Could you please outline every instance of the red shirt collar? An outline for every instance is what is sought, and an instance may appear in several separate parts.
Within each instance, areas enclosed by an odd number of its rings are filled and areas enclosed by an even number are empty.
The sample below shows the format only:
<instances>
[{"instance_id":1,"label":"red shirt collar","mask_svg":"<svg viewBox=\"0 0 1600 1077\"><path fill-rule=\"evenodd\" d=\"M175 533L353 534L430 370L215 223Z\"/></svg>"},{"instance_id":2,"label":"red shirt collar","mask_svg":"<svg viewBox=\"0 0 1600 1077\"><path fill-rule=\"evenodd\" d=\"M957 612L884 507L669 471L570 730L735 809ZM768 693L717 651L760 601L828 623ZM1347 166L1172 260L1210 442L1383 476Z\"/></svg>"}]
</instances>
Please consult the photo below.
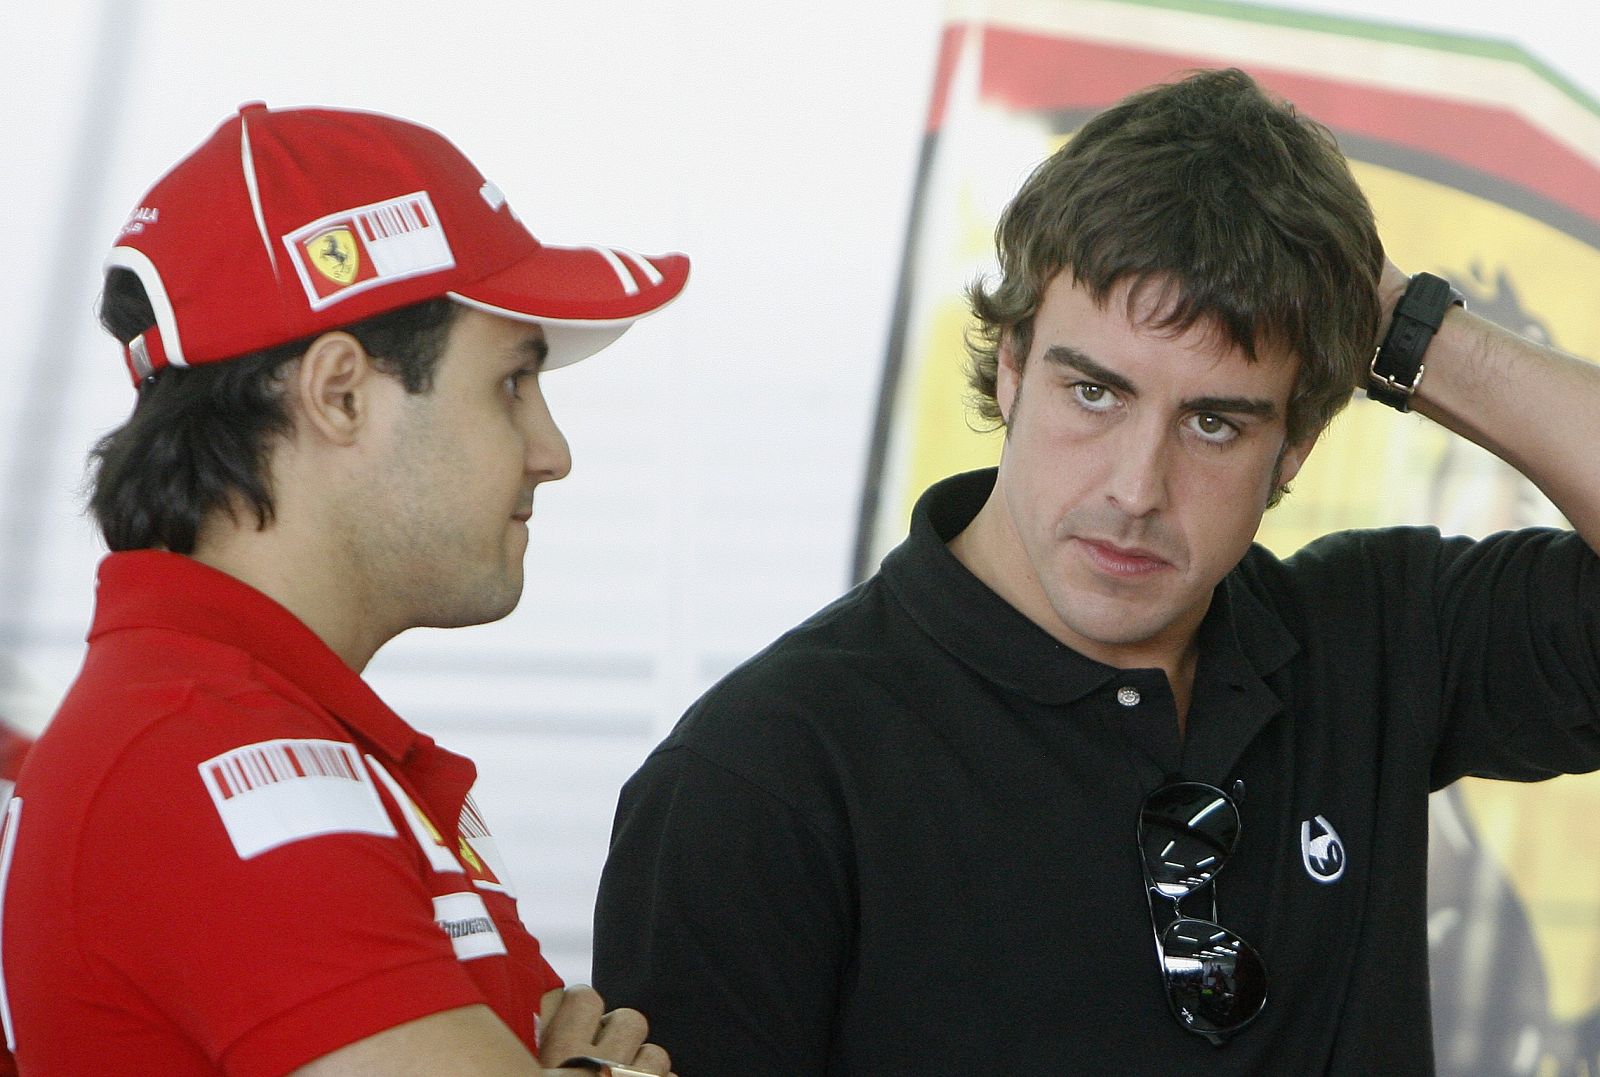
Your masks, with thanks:
<instances>
[{"instance_id":1,"label":"red shirt collar","mask_svg":"<svg viewBox=\"0 0 1600 1077\"><path fill-rule=\"evenodd\" d=\"M398 716L314 633L278 602L235 578L188 557L163 551L142 550L110 554L99 567L95 617L88 638L91 642L103 634L121 629L158 628L198 636L244 651L319 702L348 727L398 763L420 742L433 743Z\"/></svg>"}]
</instances>

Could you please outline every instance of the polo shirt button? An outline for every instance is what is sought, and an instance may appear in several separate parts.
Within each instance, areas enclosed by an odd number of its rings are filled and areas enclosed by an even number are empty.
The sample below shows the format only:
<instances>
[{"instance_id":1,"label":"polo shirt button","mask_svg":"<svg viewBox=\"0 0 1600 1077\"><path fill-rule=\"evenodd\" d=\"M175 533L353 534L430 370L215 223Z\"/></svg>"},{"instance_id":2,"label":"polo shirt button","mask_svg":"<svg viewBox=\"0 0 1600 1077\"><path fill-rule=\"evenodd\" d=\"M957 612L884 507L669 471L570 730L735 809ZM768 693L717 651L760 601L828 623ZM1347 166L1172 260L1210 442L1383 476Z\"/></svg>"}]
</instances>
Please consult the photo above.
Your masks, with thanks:
<instances>
[{"instance_id":1,"label":"polo shirt button","mask_svg":"<svg viewBox=\"0 0 1600 1077\"><path fill-rule=\"evenodd\" d=\"M1142 699L1138 690L1132 687L1123 687L1118 689L1116 696L1118 703L1125 707L1133 707L1139 704Z\"/></svg>"}]
</instances>

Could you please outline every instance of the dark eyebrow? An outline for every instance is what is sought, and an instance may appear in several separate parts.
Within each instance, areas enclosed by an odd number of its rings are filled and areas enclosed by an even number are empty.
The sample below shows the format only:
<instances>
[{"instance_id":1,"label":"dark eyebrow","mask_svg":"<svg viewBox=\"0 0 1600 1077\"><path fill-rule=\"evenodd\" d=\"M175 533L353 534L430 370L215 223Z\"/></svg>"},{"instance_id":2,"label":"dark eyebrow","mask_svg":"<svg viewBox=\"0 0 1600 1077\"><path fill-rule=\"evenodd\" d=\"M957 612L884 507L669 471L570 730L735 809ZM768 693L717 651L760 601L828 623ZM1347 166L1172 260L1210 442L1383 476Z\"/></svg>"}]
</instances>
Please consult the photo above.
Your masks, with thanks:
<instances>
[{"instance_id":1,"label":"dark eyebrow","mask_svg":"<svg viewBox=\"0 0 1600 1077\"><path fill-rule=\"evenodd\" d=\"M1054 364L1076 370L1095 382L1128 396L1137 397L1138 390L1127 378L1103 366L1076 349L1066 345L1055 345L1045 350L1043 358ZM1248 416L1268 420L1276 417L1279 410L1273 401L1261 398L1207 396L1182 401L1183 410Z\"/></svg>"},{"instance_id":2,"label":"dark eyebrow","mask_svg":"<svg viewBox=\"0 0 1600 1077\"><path fill-rule=\"evenodd\" d=\"M1128 396L1138 396L1137 391L1133 384L1124 377L1096 362L1075 348L1063 345L1056 345L1048 348L1042 357L1051 363L1077 370L1095 382Z\"/></svg>"},{"instance_id":3,"label":"dark eyebrow","mask_svg":"<svg viewBox=\"0 0 1600 1077\"><path fill-rule=\"evenodd\" d=\"M1271 400L1237 397L1202 397L1182 402L1184 408L1190 411L1242 415L1267 420L1273 419L1279 413L1276 405Z\"/></svg>"},{"instance_id":4,"label":"dark eyebrow","mask_svg":"<svg viewBox=\"0 0 1600 1077\"><path fill-rule=\"evenodd\" d=\"M541 332L539 336L530 336L517 343L511 351L517 358L519 365L531 361L537 369L541 369L548 357L549 348L547 343Z\"/></svg>"}]
</instances>

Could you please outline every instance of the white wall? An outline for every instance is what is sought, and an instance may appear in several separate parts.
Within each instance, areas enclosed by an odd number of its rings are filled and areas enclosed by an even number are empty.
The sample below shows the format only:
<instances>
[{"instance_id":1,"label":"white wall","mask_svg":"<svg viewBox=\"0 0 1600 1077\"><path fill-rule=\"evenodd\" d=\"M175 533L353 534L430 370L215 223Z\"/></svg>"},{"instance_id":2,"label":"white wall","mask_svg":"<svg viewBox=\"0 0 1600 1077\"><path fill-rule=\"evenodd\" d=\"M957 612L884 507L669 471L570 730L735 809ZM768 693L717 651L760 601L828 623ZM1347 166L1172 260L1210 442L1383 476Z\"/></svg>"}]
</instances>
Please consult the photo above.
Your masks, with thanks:
<instances>
[{"instance_id":1,"label":"white wall","mask_svg":"<svg viewBox=\"0 0 1600 1077\"><path fill-rule=\"evenodd\" d=\"M689 701L717 675L843 588L943 6L942 0L815 0L791 5L515 0L479 3L278 1L254 6L162 0L42 0L10 4L0 27L0 213L4 214L0 420L0 642L29 677L36 713L67 685L80 658L98 549L76 498L84 452L97 433L119 421L132 399L116 350L92 324L100 258L147 184L242 102L345 105L388 111L440 127L497 181L541 239L689 251L696 265L686 297L600 358L550 377L546 390L575 450L573 478L539 494L528 596L512 619L476 630L413 633L390 646L369 671L379 691L418 725L480 760L484 803L522 891L525 914L566 976L587 978L589 910L618 786ZM1514 39L1600 99L1600 18L1590 1L1412 0L1405 22ZM1387 19L1388 0L1295 0L1282 6Z\"/></svg>"}]
</instances>

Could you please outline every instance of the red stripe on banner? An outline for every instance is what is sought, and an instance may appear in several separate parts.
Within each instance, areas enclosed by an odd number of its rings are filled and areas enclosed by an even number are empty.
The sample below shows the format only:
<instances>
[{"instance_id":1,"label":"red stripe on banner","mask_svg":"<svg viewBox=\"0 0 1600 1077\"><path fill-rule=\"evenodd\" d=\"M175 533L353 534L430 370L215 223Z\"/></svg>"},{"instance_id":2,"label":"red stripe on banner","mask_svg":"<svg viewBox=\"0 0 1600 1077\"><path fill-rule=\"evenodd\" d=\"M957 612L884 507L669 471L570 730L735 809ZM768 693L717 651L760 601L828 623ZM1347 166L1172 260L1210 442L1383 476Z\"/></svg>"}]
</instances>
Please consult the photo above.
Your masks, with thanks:
<instances>
[{"instance_id":1,"label":"red stripe on banner","mask_svg":"<svg viewBox=\"0 0 1600 1077\"><path fill-rule=\"evenodd\" d=\"M946 27L941 37L934 88L929 108L926 129L929 133L939 130L943 124L953 77L966 34L973 29L965 24L957 24Z\"/></svg>"},{"instance_id":2,"label":"red stripe on banner","mask_svg":"<svg viewBox=\"0 0 1600 1077\"><path fill-rule=\"evenodd\" d=\"M1010 108L1022 110L1073 109L1101 110L1141 87L1174 79L1190 68L1219 66L1217 61L1157 52L1093 44L1087 42L991 28L984 31L984 53L980 91L985 100L997 100Z\"/></svg>"},{"instance_id":3,"label":"red stripe on banner","mask_svg":"<svg viewBox=\"0 0 1600 1077\"><path fill-rule=\"evenodd\" d=\"M1262 82L1335 130L1348 131L1403 145L1497 176L1600 223L1600 168L1507 108L1472 104L1436 97L1326 82L1291 73L1262 74Z\"/></svg>"},{"instance_id":4,"label":"red stripe on banner","mask_svg":"<svg viewBox=\"0 0 1600 1077\"><path fill-rule=\"evenodd\" d=\"M1263 85L1294 102L1298 108L1337 131L1389 142L1460 164L1505 180L1600 223L1600 168L1508 110L1420 94L1382 89L1258 65L1240 60ZM1019 110L1099 110L1144 86L1173 79L1188 70L1221 66L1217 58L1129 48L985 27L981 88L983 98ZM970 26L947 26L939 58L939 72L929 122L931 130L943 124L961 43Z\"/></svg>"}]
</instances>

